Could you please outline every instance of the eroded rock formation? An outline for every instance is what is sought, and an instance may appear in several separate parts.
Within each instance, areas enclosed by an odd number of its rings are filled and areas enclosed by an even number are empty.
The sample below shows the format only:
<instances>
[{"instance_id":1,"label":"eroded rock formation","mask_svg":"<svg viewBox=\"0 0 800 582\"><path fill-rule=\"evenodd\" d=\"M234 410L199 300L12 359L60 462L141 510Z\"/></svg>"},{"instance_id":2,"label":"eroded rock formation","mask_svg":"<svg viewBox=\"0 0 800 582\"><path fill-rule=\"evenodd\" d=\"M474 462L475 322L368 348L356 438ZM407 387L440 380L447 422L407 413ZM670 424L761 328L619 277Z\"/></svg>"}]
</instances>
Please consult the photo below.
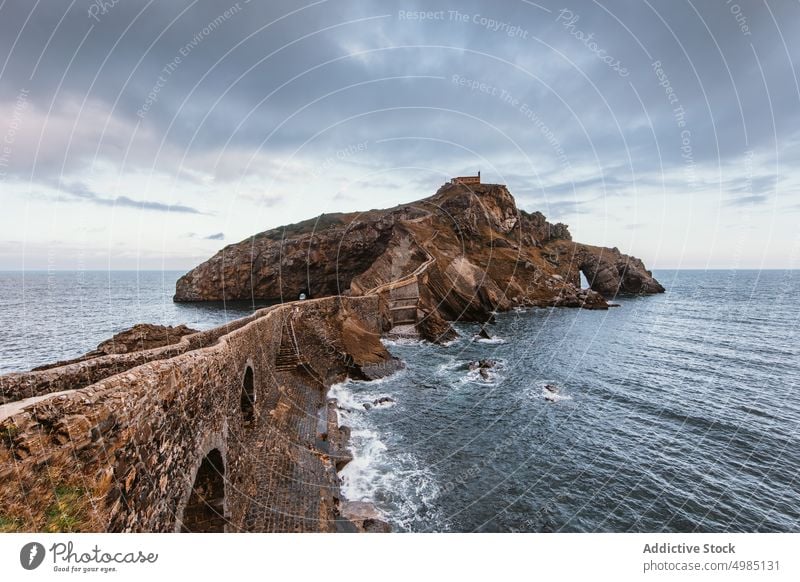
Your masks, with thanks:
<instances>
[{"instance_id":1,"label":"eroded rock formation","mask_svg":"<svg viewBox=\"0 0 800 582\"><path fill-rule=\"evenodd\" d=\"M41 371L63 366L74 363L82 362L106 355L132 353L177 344L183 337L199 332L183 324L176 326L167 326L145 323L140 323L115 335L99 344L96 349L72 360L62 361L37 367L32 370Z\"/></svg>"},{"instance_id":2,"label":"eroded rock formation","mask_svg":"<svg viewBox=\"0 0 800 582\"><path fill-rule=\"evenodd\" d=\"M584 274L592 289L609 299L621 294L649 294L662 293L666 290L652 275L640 259L621 253L618 248L607 248L554 240L546 248L547 256L555 266L565 272L565 276L572 277L573 284L579 283L579 274L576 280L576 269Z\"/></svg>"},{"instance_id":3,"label":"eroded rock formation","mask_svg":"<svg viewBox=\"0 0 800 582\"><path fill-rule=\"evenodd\" d=\"M261 233L224 249L182 277L176 285L175 301L230 300L294 300L302 291L313 297L328 295L362 295L380 292L388 303L386 326L412 322L424 337L439 342L453 338L447 320L486 321L493 312L520 306L558 306L607 309L607 299L621 293L658 293L664 290L640 261L616 250L574 243L566 225L549 223L541 213L520 211L506 186L489 184L445 184L433 197L385 210L330 215ZM580 289L580 271L586 275L592 289Z\"/></svg>"}]
</instances>

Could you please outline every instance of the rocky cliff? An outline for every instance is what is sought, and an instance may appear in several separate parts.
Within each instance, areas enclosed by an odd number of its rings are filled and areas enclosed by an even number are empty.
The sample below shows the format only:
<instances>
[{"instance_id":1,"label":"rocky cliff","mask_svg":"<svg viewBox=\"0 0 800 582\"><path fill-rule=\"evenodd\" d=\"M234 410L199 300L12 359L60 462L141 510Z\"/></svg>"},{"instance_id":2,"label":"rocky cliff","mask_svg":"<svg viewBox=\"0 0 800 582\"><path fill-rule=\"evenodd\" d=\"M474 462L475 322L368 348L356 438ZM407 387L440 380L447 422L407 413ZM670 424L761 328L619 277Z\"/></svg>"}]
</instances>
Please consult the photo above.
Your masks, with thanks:
<instances>
[{"instance_id":1,"label":"rocky cliff","mask_svg":"<svg viewBox=\"0 0 800 582\"><path fill-rule=\"evenodd\" d=\"M371 294L399 279L415 283L405 304L387 309L417 309L416 328L429 340L450 336L447 320L486 321L493 311L507 310L517 306L563 306L602 309L609 307L606 300L620 293L650 294L665 291L639 259L622 254L618 250L574 243L566 225L549 223L541 213L521 211L505 185L485 184L471 185L445 184L430 198L388 209L346 214L326 214L310 220L264 232L225 248L178 280L174 301L244 300L294 300L302 293L311 296ZM592 289L580 289L580 271L587 277ZM391 313L387 313L387 327L391 326Z\"/></svg>"}]
</instances>

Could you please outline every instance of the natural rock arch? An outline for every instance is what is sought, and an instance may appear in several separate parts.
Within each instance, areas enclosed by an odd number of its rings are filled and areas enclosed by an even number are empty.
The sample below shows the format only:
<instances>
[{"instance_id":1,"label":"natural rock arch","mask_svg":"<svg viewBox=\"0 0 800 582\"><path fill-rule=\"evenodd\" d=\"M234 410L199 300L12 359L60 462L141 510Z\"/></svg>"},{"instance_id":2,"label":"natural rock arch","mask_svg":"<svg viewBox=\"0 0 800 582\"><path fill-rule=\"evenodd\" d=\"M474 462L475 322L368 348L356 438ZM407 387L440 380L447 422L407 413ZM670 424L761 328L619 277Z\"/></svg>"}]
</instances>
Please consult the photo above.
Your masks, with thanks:
<instances>
[{"instance_id":1,"label":"natural rock arch","mask_svg":"<svg viewBox=\"0 0 800 582\"><path fill-rule=\"evenodd\" d=\"M221 452L218 448L214 448L205 456L198 469L189 498L183 512L180 528L180 532L224 532L226 523L225 510L225 463Z\"/></svg>"}]
</instances>

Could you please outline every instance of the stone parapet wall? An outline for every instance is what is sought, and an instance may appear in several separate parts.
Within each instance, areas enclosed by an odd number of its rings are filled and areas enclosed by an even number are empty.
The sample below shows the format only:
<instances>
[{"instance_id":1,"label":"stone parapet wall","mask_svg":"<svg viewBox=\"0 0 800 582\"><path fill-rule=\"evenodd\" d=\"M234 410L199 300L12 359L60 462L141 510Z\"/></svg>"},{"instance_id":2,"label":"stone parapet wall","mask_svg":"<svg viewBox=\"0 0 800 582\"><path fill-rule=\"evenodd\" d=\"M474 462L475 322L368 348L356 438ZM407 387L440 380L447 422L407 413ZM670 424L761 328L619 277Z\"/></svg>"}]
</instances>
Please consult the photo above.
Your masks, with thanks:
<instances>
[{"instance_id":1,"label":"stone parapet wall","mask_svg":"<svg viewBox=\"0 0 800 582\"><path fill-rule=\"evenodd\" d=\"M106 378L151 361L171 358L193 350L211 345L221 337L259 317L271 308L258 311L252 315L213 329L186 336L174 344L157 348L129 353L107 355L85 360L70 361L56 367L49 367L28 372L14 373L0 376L0 404L12 402L62 391L82 388L98 382Z\"/></svg>"}]
</instances>

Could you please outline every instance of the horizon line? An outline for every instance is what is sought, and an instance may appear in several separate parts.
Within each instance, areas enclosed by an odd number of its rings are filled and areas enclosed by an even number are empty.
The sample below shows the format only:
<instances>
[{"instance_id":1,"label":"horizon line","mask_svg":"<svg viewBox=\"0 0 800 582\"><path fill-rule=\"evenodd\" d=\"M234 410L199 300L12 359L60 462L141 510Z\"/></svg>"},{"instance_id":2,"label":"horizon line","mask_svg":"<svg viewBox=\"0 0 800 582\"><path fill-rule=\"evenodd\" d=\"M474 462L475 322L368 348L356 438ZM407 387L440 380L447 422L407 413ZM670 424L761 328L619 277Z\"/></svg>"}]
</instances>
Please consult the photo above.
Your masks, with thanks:
<instances>
[{"instance_id":1,"label":"horizon line","mask_svg":"<svg viewBox=\"0 0 800 582\"><path fill-rule=\"evenodd\" d=\"M63 273L96 272L174 272L191 271L197 266L186 269L182 268L165 269L157 268L146 268L138 269L134 268L104 269L100 268L92 269L52 269L42 268L20 269L8 269L0 268L0 273ZM689 271L795 271L800 270L800 267L710 267L706 268L700 267L651 267L650 271L666 270Z\"/></svg>"}]
</instances>

